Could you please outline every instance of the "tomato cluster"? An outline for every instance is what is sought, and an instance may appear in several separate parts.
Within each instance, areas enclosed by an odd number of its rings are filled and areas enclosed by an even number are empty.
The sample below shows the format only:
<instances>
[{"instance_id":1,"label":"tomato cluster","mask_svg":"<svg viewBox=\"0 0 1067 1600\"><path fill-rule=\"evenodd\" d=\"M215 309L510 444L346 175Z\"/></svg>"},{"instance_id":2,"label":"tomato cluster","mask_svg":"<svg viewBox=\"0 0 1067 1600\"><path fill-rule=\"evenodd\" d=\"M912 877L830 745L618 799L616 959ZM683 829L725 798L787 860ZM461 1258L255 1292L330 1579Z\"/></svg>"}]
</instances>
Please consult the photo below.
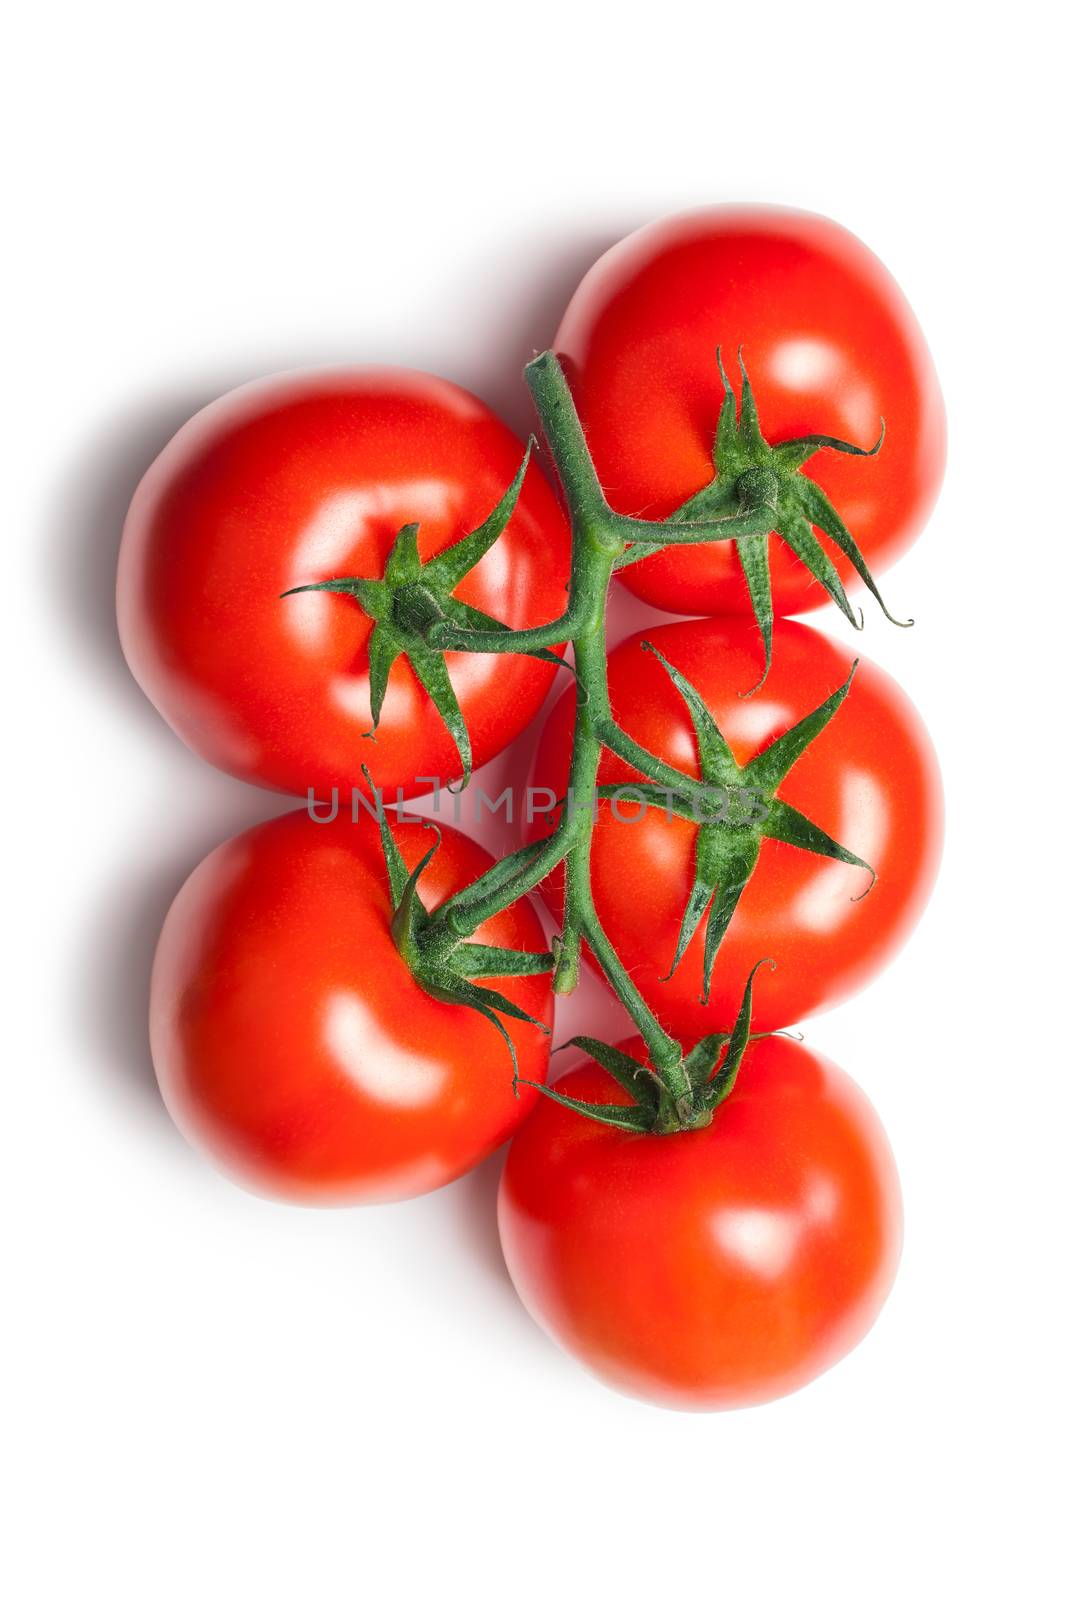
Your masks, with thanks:
<instances>
[{"instance_id":1,"label":"tomato cluster","mask_svg":"<svg viewBox=\"0 0 1067 1600\"><path fill-rule=\"evenodd\" d=\"M918 714L887 674L790 617L828 598L858 624L857 581L889 615L876 579L923 526L944 470L944 412L927 349L899 289L860 241L826 219L773 209L713 208L649 227L609 250L577 288L551 351L526 370L563 503L536 459L478 399L440 378L387 368L286 375L222 397L180 429L138 486L124 533L118 584L119 629L130 668L167 721L196 752L238 777L319 801L223 843L189 877L166 918L154 967L150 1017L153 1058L164 1099L181 1129L239 1181L282 1199L328 1204L403 1198L446 1184L512 1137L499 1198L500 1235L511 1278L535 1319L607 1382L661 1404L701 1409L759 1403L807 1383L862 1338L890 1287L900 1246L900 1200L892 1154L871 1106L844 1073L778 1030L855 992L879 971L916 923L936 872L941 827L937 766ZM390 814L396 795L467 780L527 726L563 670L575 675L549 713L529 782L553 799L499 863L457 830ZM615 989L639 1032L623 1045L583 1039L586 1060L548 1084L554 994L574 987L583 948ZM604 603L615 574L643 599L692 619L646 629L605 655ZM550 947L527 894L539 888L561 931Z\"/></svg>"}]
</instances>

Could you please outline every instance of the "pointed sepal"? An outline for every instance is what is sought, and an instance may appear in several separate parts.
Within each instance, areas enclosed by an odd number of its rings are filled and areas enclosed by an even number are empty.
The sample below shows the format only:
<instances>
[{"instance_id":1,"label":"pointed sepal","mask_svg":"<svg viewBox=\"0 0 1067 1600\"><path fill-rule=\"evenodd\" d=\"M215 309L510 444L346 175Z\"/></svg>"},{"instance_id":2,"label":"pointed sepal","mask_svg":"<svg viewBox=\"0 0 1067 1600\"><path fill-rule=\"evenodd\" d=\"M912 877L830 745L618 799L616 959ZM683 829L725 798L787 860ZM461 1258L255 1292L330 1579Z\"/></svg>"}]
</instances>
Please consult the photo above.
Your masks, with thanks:
<instances>
[{"instance_id":1,"label":"pointed sepal","mask_svg":"<svg viewBox=\"0 0 1067 1600\"><path fill-rule=\"evenodd\" d=\"M423 823L434 835L434 839L424 854L410 871L393 914L392 927L394 941L405 958L414 950L417 937L426 926L427 914L418 894L418 884L420 877L440 847L442 835L439 828L430 823Z\"/></svg>"},{"instance_id":2,"label":"pointed sepal","mask_svg":"<svg viewBox=\"0 0 1067 1600\"><path fill-rule=\"evenodd\" d=\"M769 537L762 537L738 541L737 550L753 611L761 636L764 659L763 671L757 683L743 694L749 698L763 687L771 668L773 648L773 605L769 558Z\"/></svg>"},{"instance_id":3,"label":"pointed sepal","mask_svg":"<svg viewBox=\"0 0 1067 1600\"><path fill-rule=\"evenodd\" d=\"M393 837L381 793L376 787L367 765L363 764L361 768L362 774L371 792L380 841L386 866L391 906L394 914L398 908L408 880L408 871Z\"/></svg>"},{"instance_id":4,"label":"pointed sepal","mask_svg":"<svg viewBox=\"0 0 1067 1600\"><path fill-rule=\"evenodd\" d=\"M450 593L490 550L508 525L517 503L536 441L531 437L527 444L521 463L507 491L482 524L426 563L420 576L435 587Z\"/></svg>"},{"instance_id":5,"label":"pointed sepal","mask_svg":"<svg viewBox=\"0 0 1067 1600\"><path fill-rule=\"evenodd\" d=\"M763 751L749 761L743 770L743 776L752 787L771 792L775 791L802 755L834 717L848 695L859 664L858 658L853 661L847 679L818 706L777 738Z\"/></svg>"},{"instance_id":6,"label":"pointed sepal","mask_svg":"<svg viewBox=\"0 0 1067 1600\"><path fill-rule=\"evenodd\" d=\"M588 1102L559 1091L547 1085L529 1080L518 1080L522 1085L533 1088L545 1097L591 1120L616 1129L636 1133L647 1133L649 1128L646 1116L638 1107L605 1103Z\"/></svg>"},{"instance_id":7,"label":"pointed sepal","mask_svg":"<svg viewBox=\"0 0 1067 1600\"><path fill-rule=\"evenodd\" d=\"M855 540L822 488L812 480L799 476L792 485L794 496L804 515L812 525L820 528L844 554L876 601L887 620L899 627L912 627L915 619L898 619L890 612Z\"/></svg>"},{"instance_id":8,"label":"pointed sepal","mask_svg":"<svg viewBox=\"0 0 1067 1600\"><path fill-rule=\"evenodd\" d=\"M663 667L686 705L697 743L701 778L712 785L728 782L736 778L737 768L732 752L705 703L693 685L661 653L649 640L642 640L641 649L652 655Z\"/></svg>"},{"instance_id":9,"label":"pointed sepal","mask_svg":"<svg viewBox=\"0 0 1067 1600\"><path fill-rule=\"evenodd\" d=\"M825 832L795 808L774 797L769 804L767 817L761 822L761 831L764 837L774 839L804 851L859 868L869 874L870 881L864 890L853 899L863 899L873 886L878 876L868 862L835 841Z\"/></svg>"},{"instance_id":10,"label":"pointed sepal","mask_svg":"<svg viewBox=\"0 0 1067 1600\"><path fill-rule=\"evenodd\" d=\"M751 971L747 980L740 1009L728 1039L725 1055L720 1066L707 1083L700 1096L701 1109L713 1113L734 1088L745 1052L750 1040L753 984L759 968L768 963L773 971L775 964L770 958L763 958Z\"/></svg>"},{"instance_id":11,"label":"pointed sepal","mask_svg":"<svg viewBox=\"0 0 1067 1600\"><path fill-rule=\"evenodd\" d=\"M421 646L411 646L407 652L412 669L438 712L452 740L460 759L462 772L460 787L465 789L472 774L472 750L469 733L442 655Z\"/></svg>"},{"instance_id":12,"label":"pointed sepal","mask_svg":"<svg viewBox=\"0 0 1067 1600\"><path fill-rule=\"evenodd\" d=\"M661 1083L649 1067L638 1059L591 1036L577 1035L560 1045L554 1053L573 1046L582 1049L607 1072L629 1093L634 1101L648 1111L655 1112L658 1107L661 1095Z\"/></svg>"},{"instance_id":13,"label":"pointed sepal","mask_svg":"<svg viewBox=\"0 0 1067 1600\"><path fill-rule=\"evenodd\" d=\"M451 957L451 966L456 973L468 978L536 975L552 972L554 968L554 956L548 952L528 951L469 942L458 945Z\"/></svg>"}]
</instances>

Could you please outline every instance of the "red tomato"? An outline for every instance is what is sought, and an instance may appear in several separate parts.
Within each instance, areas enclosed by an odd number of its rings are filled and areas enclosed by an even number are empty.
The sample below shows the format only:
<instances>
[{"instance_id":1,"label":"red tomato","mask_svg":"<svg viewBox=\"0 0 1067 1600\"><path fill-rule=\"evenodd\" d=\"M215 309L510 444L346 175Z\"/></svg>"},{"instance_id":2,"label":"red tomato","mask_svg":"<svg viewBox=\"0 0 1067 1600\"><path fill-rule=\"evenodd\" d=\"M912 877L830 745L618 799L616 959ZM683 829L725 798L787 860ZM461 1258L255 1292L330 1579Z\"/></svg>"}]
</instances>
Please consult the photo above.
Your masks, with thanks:
<instances>
[{"instance_id":1,"label":"red tomato","mask_svg":"<svg viewBox=\"0 0 1067 1600\"><path fill-rule=\"evenodd\" d=\"M663 1136L611 1129L544 1099L512 1143L499 1192L499 1221L505 1259L520 1298L546 1331L604 1380L645 1400L685 1409L721 1409L765 1402L808 1383L849 1351L871 1327L896 1274L901 1232L899 1188L891 1151L873 1109L854 1083L835 1066L789 1039L769 1038L749 1045L735 1087L706 1129ZM595 1103L625 1103L626 1095L602 1069L586 1061L560 1080L563 1091ZM639 1054L639 1041L621 1047Z\"/></svg>"},{"instance_id":2,"label":"red tomato","mask_svg":"<svg viewBox=\"0 0 1067 1600\"><path fill-rule=\"evenodd\" d=\"M942 400L927 347L909 307L883 265L851 234L826 218L778 208L718 207L653 223L614 246L586 274L566 312L554 344L573 386L593 458L611 504L620 512L664 518L713 478L712 445L723 391L714 356L719 345L737 390L737 349L742 345L765 437L771 444L810 434L828 435L865 446L873 444L885 419L886 441L873 461L821 450L804 469L826 492L877 575L913 541L931 511L944 471L945 425ZM749 614L751 606L734 545L728 542L665 551L624 570L622 580L646 601L670 611ZM772 599L777 614L801 613L825 602L825 593L779 539L770 542ZM849 563L824 539L846 586L857 584Z\"/></svg>"},{"instance_id":3,"label":"red tomato","mask_svg":"<svg viewBox=\"0 0 1067 1600\"><path fill-rule=\"evenodd\" d=\"M295 586L348 576L380 578L397 532L404 524L419 523L419 554L424 562L482 523L502 498L523 458L521 444L483 403L452 383L416 372L372 369L290 374L247 385L214 402L183 427L148 471L130 505L120 561L118 597L122 645L136 678L173 728L199 754L240 778L290 792L359 787L363 761L388 797L423 774L451 782L462 770L453 740L404 656L394 663L376 740L361 738L371 725L367 646L372 624L352 596L320 591L279 597ZM542 471L532 462L510 523L486 558L458 586L457 597L516 628L549 621L564 609L569 550L567 526ZM502 750L532 718L552 682L554 668L522 655L445 657L471 739L475 766Z\"/></svg>"},{"instance_id":4,"label":"red tomato","mask_svg":"<svg viewBox=\"0 0 1067 1600\"><path fill-rule=\"evenodd\" d=\"M508 1049L490 1023L471 1009L439 1002L418 987L391 941L389 885L373 818L316 823L299 810L254 828L217 847L190 876L167 915L156 958L151 991L151 1042L156 1071L167 1106L182 1131L239 1181L276 1197L316 1203L377 1201L418 1195L460 1176L509 1136L532 1106L533 1089L514 1097ZM418 884L428 910L486 869L492 858L463 834L442 826L442 844ZM542 951L546 946L530 903L520 902L483 925L478 942ZM548 1026L553 1015L550 976L491 979L492 986ZM508 1022L522 1079L544 1080L548 1038L530 1023ZM412 867L433 840L427 829L412 821L392 830L405 863Z\"/></svg>"},{"instance_id":5,"label":"red tomato","mask_svg":"<svg viewBox=\"0 0 1067 1600\"><path fill-rule=\"evenodd\" d=\"M777 964L762 971L754 990L753 1027L760 1031L785 1027L854 993L884 965L911 931L929 895L940 854L942 815L940 781L929 737L912 705L886 673L863 659L844 703L781 783L778 796L874 868L876 883L861 869L765 837L714 964L709 1005L701 1003L705 916L675 972L666 982L693 878L697 826L688 819L601 800L593 841L591 879L595 903L606 931L648 1003L676 1035L691 1038L732 1027L751 967L767 956ZM616 721L639 743L691 777L698 773L695 735L685 705L659 662L639 646L646 638L696 687L740 764L764 749L847 680L853 655L839 644L798 622L778 623L771 675L758 697L740 698L761 673L762 653L758 631L747 622L726 617L653 627L618 646L608 658L609 689ZM530 783L565 795L574 706L573 689L554 706L545 727ZM605 752L598 772L601 784L638 779L632 768ZM562 911L559 875L546 885L546 897L556 916ZM530 834L548 832L549 819L541 814Z\"/></svg>"}]
</instances>

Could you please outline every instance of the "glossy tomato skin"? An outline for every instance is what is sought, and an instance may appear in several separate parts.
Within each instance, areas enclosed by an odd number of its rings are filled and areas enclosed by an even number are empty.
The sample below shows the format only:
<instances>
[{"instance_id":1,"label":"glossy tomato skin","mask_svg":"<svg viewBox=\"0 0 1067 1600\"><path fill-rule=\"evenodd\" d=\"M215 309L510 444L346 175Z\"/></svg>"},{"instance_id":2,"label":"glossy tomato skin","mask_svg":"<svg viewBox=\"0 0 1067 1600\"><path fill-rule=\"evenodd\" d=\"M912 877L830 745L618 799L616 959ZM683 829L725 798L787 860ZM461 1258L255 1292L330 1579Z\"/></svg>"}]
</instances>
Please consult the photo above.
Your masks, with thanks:
<instances>
[{"instance_id":1,"label":"glossy tomato skin","mask_svg":"<svg viewBox=\"0 0 1067 1600\"><path fill-rule=\"evenodd\" d=\"M508 1137L530 1109L536 1091L524 1089L516 1100L506 1046L491 1024L471 1010L436 1001L417 986L392 943L386 874L374 820L314 822L303 809L253 828L215 849L190 876L167 915L152 972L151 1049L164 1100L182 1132L239 1182L275 1198L325 1205L405 1198L434 1189L468 1170ZM441 847L419 882L428 909L485 870L491 859L480 845L444 826ZM529 902L520 902L483 925L478 941L544 950L543 933ZM494 986L547 1025L553 1020L550 978L536 976L492 980ZM544 1080L548 1038L529 1023L509 1023L522 1079ZM426 852L432 837L418 822L393 829L400 851L410 867Z\"/></svg>"},{"instance_id":2,"label":"glossy tomato skin","mask_svg":"<svg viewBox=\"0 0 1067 1600\"><path fill-rule=\"evenodd\" d=\"M522 445L479 399L447 381L412 371L368 368L282 375L236 389L199 412L165 447L136 490L125 527L119 567L118 610L123 649L136 678L170 725L199 754L237 777L291 793L360 787L363 761L387 796L418 790L417 776L459 777L460 757L405 656L395 662L377 737L371 742L367 641L372 625L353 598L325 591L279 597L297 585L350 576L379 578L399 527L419 522L419 552L423 562L479 525L502 498L522 459ZM512 520L491 552L458 586L457 597L517 627L551 620L564 609L569 550L567 527L543 472L532 462ZM525 656L447 656L452 680L470 732L476 766L503 749L532 718L552 682L553 668Z\"/></svg>"},{"instance_id":3,"label":"glossy tomato skin","mask_svg":"<svg viewBox=\"0 0 1067 1600\"><path fill-rule=\"evenodd\" d=\"M868 1332L892 1284L902 1236L899 1188L892 1154L875 1112L853 1082L835 1066L790 1039L771 1038L750 1044L735 1088L705 1130L668 1135L636 1134L605 1127L545 1099L514 1139L503 1174L497 1208L504 1255L517 1291L536 1322L604 1381L646 1401L683 1409L715 1410L763 1403L802 1387L845 1355ZM562 1078L559 1088L586 1101L619 1103L626 1095L602 1069L586 1061ZM639 1054L639 1040L622 1047Z\"/></svg>"},{"instance_id":4,"label":"glossy tomato skin","mask_svg":"<svg viewBox=\"0 0 1067 1600\"><path fill-rule=\"evenodd\" d=\"M718 207L677 216L643 228L608 251L582 280L565 314L554 344L572 384L595 464L612 506L625 513L664 518L713 478L712 443L724 390L716 368L715 351L720 345L736 393L740 388L739 345L754 388L764 436L770 444L815 432L870 446L886 421L885 443L873 461L822 450L803 469L826 491L877 576L907 548L928 518L944 475L945 413L932 361L917 322L892 277L861 241L828 219L794 210L763 207ZM663 551L624 570L621 580L646 601L669 611L750 614L751 604L732 542ZM825 604L826 595L778 538L770 539L773 609L784 616ZM847 562L824 540L848 588L859 582Z\"/></svg>"},{"instance_id":5,"label":"glossy tomato skin","mask_svg":"<svg viewBox=\"0 0 1067 1600\"><path fill-rule=\"evenodd\" d=\"M680 1036L694 1037L733 1026L749 971L766 956L777 964L763 969L754 988L753 1017L757 1031L786 1027L845 998L865 985L897 951L918 919L934 881L942 844L942 798L936 758L918 713L891 678L873 663L862 659L845 702L784 780L777 794L876 869L874 888L863 871L766 838L716 959L708 1005L701 1003L705 917L674 975L666 981L692 880L696 827L685 819L600 801L593 842L591 874L594 899L604 927L642 993L666 1026ZM782 620L776 627L774 661L765 687L753 698L741 697L763 670L759 633L749 622L726 617L652 627L618 646L608 658L609 691L616 720L643 746L695 778L698 770L695 740L683 703L660 664L639 646L646 638L698 689L739 762L751 758L845 683L853 652L802 623ZM568 690L546 721L530 782L564 795L575 701ZM632 768L605 752L599 770L600 783L640 780ZM545 897L557 918L562 911L559 875L545 885ZM529 834L548 831L542 814Z\"/></svg>"}]
</instances>

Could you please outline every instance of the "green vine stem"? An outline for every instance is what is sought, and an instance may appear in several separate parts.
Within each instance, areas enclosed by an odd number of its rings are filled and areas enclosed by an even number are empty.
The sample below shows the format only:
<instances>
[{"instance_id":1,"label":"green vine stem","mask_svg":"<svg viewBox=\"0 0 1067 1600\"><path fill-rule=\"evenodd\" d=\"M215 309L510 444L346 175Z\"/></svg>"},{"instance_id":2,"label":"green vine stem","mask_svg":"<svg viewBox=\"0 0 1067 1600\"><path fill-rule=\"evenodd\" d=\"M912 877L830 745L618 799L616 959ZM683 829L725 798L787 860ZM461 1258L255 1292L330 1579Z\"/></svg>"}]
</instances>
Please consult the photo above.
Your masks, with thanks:
<instances>
[{"instance_id":1,"label":"green vine stem","mask_svg":"<svg viewBox=\"0 0 1067 1600\"><path fill-rule=\"evenodd\" d=\"M604 498L564 374L555 355L549 351L528 364L525 374L562 487L572 527L572 561L567 612L553 624L506 634L468 632L440 622L429 629L426 641L435 648L510 651L566 642L573 644L578 699L566 804L555 832L539 850L516 852L514 873L504 872L490 888L478 882L443 904L431 918L459 940L470 935L485 920L533 888L562 861L565 873L565 912L554 977L556 991L567 992L576 985L581 942L585 940L642 1035L653 1066L674 1100L691 1093L679 1043L670 1037L641 996L601 926L593 901L590 880L590 855L597 803L597 778L602 746L624 742L627 758L648 777L679 777L625 737L612 717L607 680L605 626L606 601L613 570L632 542L661 543L667 531L661 524L647 524L613 513ZM703 522L671 524L669 538L735 539L766 534L774 519L773 480L766 480L772 498Z\"/></svg>"}]
</instances>

